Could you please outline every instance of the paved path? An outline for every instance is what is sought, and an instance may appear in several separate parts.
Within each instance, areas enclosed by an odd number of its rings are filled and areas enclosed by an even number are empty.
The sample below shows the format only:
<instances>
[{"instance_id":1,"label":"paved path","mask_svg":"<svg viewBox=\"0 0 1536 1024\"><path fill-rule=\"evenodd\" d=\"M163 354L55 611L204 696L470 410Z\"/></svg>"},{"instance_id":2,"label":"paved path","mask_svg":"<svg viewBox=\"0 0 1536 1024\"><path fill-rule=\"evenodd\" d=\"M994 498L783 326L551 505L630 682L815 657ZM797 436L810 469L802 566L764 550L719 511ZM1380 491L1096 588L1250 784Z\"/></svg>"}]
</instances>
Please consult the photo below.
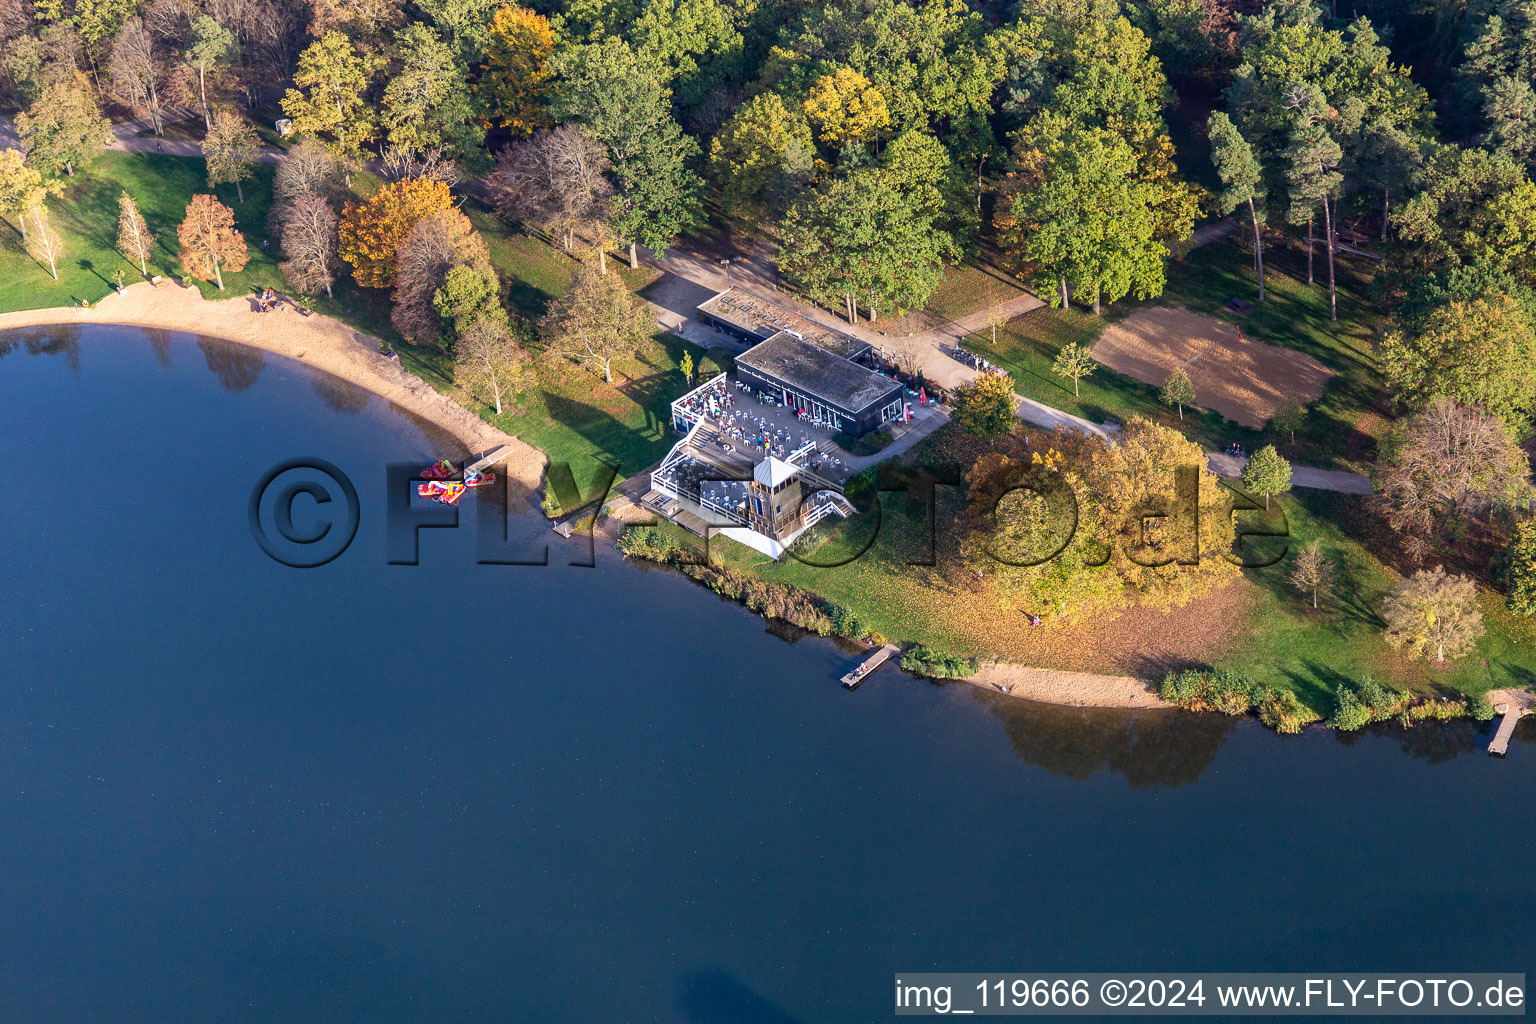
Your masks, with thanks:
<instances>
[{"instance_id":1,"label":"paved path","mask_svg":"<svg viewBox=\"0 0 1536 1024\"><path fill-rule=\"evenodd\" d=\"M1293 487L1328 490L1347 494L1366 495L1373 493L1373 486L1368 476L1344 471L1327 470L1293 464L1291 482ZM1248 461L1247 457L1234 457L1224 453L1208 452L1207 457L1211 470L1219 476L1233 478L1240 476L1243 468Z\"/></svg>"},{"instance_id":2,"label":"paved path","mask_svg":"<svg viewBox=\"0 0 1536 1024\"><path fill-rule=\"evenodd\" d=\"M157 153L176 156L202 158L201 142L184 139L172 139L140 134L150 129L147 121L131 120L112 124L113 142L107 148L113 151L139 153ZM12 117L0 115L0 148L20 148L20 141L16 134ZM168 125L201 119L201 112L189 109L165 110L164 124ZM282 158L282 151L265 145L256 161L263 163L276 163Z\"/></svg>"},{"instance_id":3,"label":"paved path","mask_svg":"<svg viewBox=\"0 0 1536 1024\"><path fill-rule=\"evenodd\" d=\"M1118 434L1118 427L1098 424L1015 394L1016 402L1015 415L1026 422L1049 429L1058 426L1066 426L1110 439ZM1367 495L1374 492L1369 477L1353 473L1292 465L1292 487L1327 490L1348 494ZM1216 475L1231 479L1240 476L1247 457L1235 457L1219 452L1206 452L1209 467Z\"/></svg>"}]
</instances>

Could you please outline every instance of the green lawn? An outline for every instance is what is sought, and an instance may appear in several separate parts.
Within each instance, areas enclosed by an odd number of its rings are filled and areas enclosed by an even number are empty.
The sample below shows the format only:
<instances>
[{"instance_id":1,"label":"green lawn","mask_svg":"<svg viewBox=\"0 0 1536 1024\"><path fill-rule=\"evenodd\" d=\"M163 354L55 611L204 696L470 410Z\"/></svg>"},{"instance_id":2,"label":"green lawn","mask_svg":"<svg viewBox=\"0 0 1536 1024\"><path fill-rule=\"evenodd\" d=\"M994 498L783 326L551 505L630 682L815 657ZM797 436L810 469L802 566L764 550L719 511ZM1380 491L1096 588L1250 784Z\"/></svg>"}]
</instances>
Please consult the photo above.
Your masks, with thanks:
<instances>
[{"instance_id":1,"label":"green lawn","mask_svg":"<svg viewBox=\"0 0 1536 1024\"><path fill-rule=\"evenodd\" d=\"M1355 273L1354 265L1340 264L1339 322L1328 321L1326 285L1305 285L1304 252L1275 245L1266 254L1267 300L1239 318L1221 308L1229 298L1257 299L1256 276L1251 260L1234 241L1226 241L1195 249L1184 262L1170 264L1166 293L1149 303L1121 302L1097 317L1084 310L1036 309L998 331L996 345L986 330L967 339L966 346L1010 371L1019 394L1097 422L1140 414L1178 427L1207 448L1219 448L1236 439L1250 449L1273 442L1293 461L1321 466L1357 464L1369 454L1380 424L1370 412L1380 393L1371 350L1379 321L1366 296L1370 280ZM1103 367L1081 382L1081 396L1074 396L1072 384L1050 371L1057 352L1069 342L1092 345L1107 324L1144 305L1179 305L1241 326L1246 336L1308 353L1336 372L1295 440L1237 425L1215 413L1185 409L1184 421L1159 401L1157 388ZM1327 274L1320 249L1317 273Z\"/></svg>"},{"instance_id":2,"label":"green lawn","mask_svg":"<svg viewBox=\"0 0 1536 1024\"><path fill-rule=\"evenodd\" d=\"M1536 680L1536 635L1532 622L1506 612L1501 595L1484 590L1479 597L1487 629L1475 652L1442 667L1409 658L1385 646L1379 608L1398 578L1345 529L1361 522L1360 499L1316 490L1295 490L1281 500L1288 521L1292 554L1314 538L1321 541L1324 554L1335 563L1336 583L1314 612L1309 599L1289 583L1290 557L1271 568L1244 572L1259 596L1245 643L1218 661L1215 667L1232 669L1268 685L1292 689L1317 712L1328 713L1337 684L1369 675L1393 686L1425 693L1481 693L1493 687L1524 687Z\"/></svg>"},{"instance_id":3,"label":"green lawn","mask_svg":"<svg viewBox=\"0 0 1536 1024\"><path fill-rule=\"evenodd\" d=\"M610 386L590 367L547 355L539 355L539 384L520 406L497 419L490 410L476 410L501 429L543 450L553 462L568 462L583 487L594 473L597 461L617 466L622 480L658 462L677 439L670 426L670 402L688 389L678 363L686 350L698 365L704 350L670 334L658 334L639 352L614 361L614 382Z\"/></svg>"},{"instance_id":4,"label":"green lawn","mask_svg":"<svg viewBox=\"0 0 1536 1024\"><path fill-rule=\"evenodd\" d=\"M211 191L232 208L251 245L252 259L242 272L225 274L226 298L250 293L266 286L282 287L275 251L261 249L271 197L271 166L257 166L255 179L245 184L246 204L237 204L233 186L208 189L202 160L152 154L108 153L67 181L66 193L49 204L50 216L63 238L64 259L60 260L58 281L23 251L19 232L10 224L4 225L4 244L0 244L0 311L77 304L82 300L94 303L112 291L115 271L122 270L125 285L143 280L138 266L116 250L119 193L126 189L135 198L157 242L148 268L151 275L180 276L176 230L191 195ZM219 294L212 282L194 282L209 297Z\"/></svg>"},{"instance_id":5,"label":"green lawn","mask_svg":"<svg viewBox=\"0 0 1536 1024\"><path fill-rule=\"evenodd\" d=\"M283 290L275 238L264 248L274 166L256 165L254 178L244 184L245 203L237 203L233 186L207 189L203 160L156 154L107 153L68 182L67 192L50 204L51 215L65 242L57 283L21 249L19 233L9 224L0 243L0 311L97 302L112 291L114 273L121 269L125 285L142 279L138 268L115 250L119 194L125 188L135 197L157 241L149 274L181 278L176 231L191 195L211 191L232 208L250 244L251 261L240 273L226 273L223 296L211 282L192 282L209 298L252 294L267 286ZM670 401L687 388L677 363L686 348L698 363L703 352L671 336L659 336L639 352L616 361L614 386L566 360L539 355L539 385L520 407L497 420L499 426L544 450L556 461L570 461L583 481L593 460L616 462L628 476L659 459L671 442L667 427ZM491 258L508 287L508 307L530 336L551 300L568 289L578 263L539 236L510 229L477 204L468 203L465 211L486 239ZM389 289L360 288L344 273L336 284L334 298L317 297L312 307L394 345L406 366L443 392L453 391L451 354L440 346L407 344L391 325ZM629 269L622 260L611 260L609 266L636 292L657 276L652 268ZM353 174L352 189L361 198L380 185L372 174ZM478 409L479 414L496 421L491 409Z\"/></svg>"}]
</instances>

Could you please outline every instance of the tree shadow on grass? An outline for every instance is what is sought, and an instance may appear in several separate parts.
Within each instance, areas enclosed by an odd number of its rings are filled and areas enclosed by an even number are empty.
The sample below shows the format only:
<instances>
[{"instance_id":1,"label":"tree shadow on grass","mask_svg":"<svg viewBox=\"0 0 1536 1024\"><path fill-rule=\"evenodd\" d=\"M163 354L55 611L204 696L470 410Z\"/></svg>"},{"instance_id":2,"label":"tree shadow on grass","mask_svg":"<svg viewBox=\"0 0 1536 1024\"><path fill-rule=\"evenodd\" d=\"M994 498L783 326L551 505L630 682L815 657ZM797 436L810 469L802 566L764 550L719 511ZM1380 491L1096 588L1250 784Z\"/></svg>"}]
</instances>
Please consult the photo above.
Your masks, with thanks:
<instances>
[{"instance_id":1,"label":"tree shadow on grass","mask_svg":"<svg viewBox=\"0 0 1536 1024\"><path fill-rule=\"evenodd\" d=\"M1336 693L1340 685L1358 681L1334 668L1309 659L1302 662L1300 669L1281 669L1282 674L1289 680L1291 688L1304 704L1325 717L1333 711Z\"/></svg>"},{"instance_id":2,"label":"tree shadow on grass","mask_svg":"<svg viewBox=\"0 0 1536 1024\"><path fill-rule=\"evenodd\" d=\"M649 437L600 408L547 390L543 395L543 403L552 423L577 435L594 449L591 457L619 467L620 480L637 472L659 459L665 453L666 437ZM572 466L579 477L586 467Z\"/></svg>"}]
</instances>

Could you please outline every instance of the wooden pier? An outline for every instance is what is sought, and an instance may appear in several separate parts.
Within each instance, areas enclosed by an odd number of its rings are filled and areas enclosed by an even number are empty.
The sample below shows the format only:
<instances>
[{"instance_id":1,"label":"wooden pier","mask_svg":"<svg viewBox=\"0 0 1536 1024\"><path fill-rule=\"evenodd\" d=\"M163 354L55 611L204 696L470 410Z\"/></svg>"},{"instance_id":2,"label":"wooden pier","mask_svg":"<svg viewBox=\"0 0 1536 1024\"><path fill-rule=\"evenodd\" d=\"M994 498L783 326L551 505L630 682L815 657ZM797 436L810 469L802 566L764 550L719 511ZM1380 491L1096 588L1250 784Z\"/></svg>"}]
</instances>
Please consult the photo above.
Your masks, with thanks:
<instances>
[{"instance_id":1,"label":"wooden pier","mask_svg":"<svg viewBox=\"0 0 1536 1024\"><path fill-rule=\"evenodd\" d=\"M496 464L512 452L512 447L508 445L500 445L495 448L474 462L465 467L465 475L481 472Z\"/></svg>"},{"instance_id":2,"label":"wooden pier","mask_svg":"<svg viewBox=\"0 0 1536 1024\"><path fill-rule=\"evenodd\" d=\"M873 653L856 667L841 678L842 685L851 690L856 688L865 679L888 660L901 654L900 648L888 643Z\"/></svg>"},{"instance_id":3,"label":"wooden pier","mask_svg":"<svg viewBox=\"0 0 1536 1024\"><path fill-rule=\"evenodd\" d=\"M1522 716L1536 708L1536 695L1523 691L1499 690L1492 692L1488 695L1497 712L1503 716L1495 735L1488 748L1489 754L1502 757L1506 755L1511 738L1518 722Z\"/></svg>"}]
</instances>

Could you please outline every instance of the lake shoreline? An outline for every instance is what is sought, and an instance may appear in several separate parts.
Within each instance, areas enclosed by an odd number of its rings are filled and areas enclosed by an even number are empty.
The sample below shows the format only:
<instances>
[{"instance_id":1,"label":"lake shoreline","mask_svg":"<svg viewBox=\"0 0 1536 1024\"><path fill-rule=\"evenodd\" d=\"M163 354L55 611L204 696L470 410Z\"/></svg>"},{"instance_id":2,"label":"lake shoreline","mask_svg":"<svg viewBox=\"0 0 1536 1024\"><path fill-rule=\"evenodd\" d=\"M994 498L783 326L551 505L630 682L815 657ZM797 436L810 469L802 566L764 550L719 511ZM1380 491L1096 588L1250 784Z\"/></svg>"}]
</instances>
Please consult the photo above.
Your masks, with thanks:
<instances>
[{"instance_id":1,"label":"lake shoreline","mask_svg":"<svg viewBox=\"0 0 1536 1024\"><path fill-rule=\"evenodd\" d=\"M382 340L320 313L303 313L287 298L279 310L260 313L253 295L209 301L198 290L167 279L155 284L141 281L89 307L46 307L0 314L0 331L60 325L122 326L171 331L222 339L295 360L357 386L444 431L464 447L462 454L476 454L504 445L513 449L505 461L508 475L533 491L540 487L547 458L541 450L496 428L378 351Z\"/></svg>"}]
</instances>

